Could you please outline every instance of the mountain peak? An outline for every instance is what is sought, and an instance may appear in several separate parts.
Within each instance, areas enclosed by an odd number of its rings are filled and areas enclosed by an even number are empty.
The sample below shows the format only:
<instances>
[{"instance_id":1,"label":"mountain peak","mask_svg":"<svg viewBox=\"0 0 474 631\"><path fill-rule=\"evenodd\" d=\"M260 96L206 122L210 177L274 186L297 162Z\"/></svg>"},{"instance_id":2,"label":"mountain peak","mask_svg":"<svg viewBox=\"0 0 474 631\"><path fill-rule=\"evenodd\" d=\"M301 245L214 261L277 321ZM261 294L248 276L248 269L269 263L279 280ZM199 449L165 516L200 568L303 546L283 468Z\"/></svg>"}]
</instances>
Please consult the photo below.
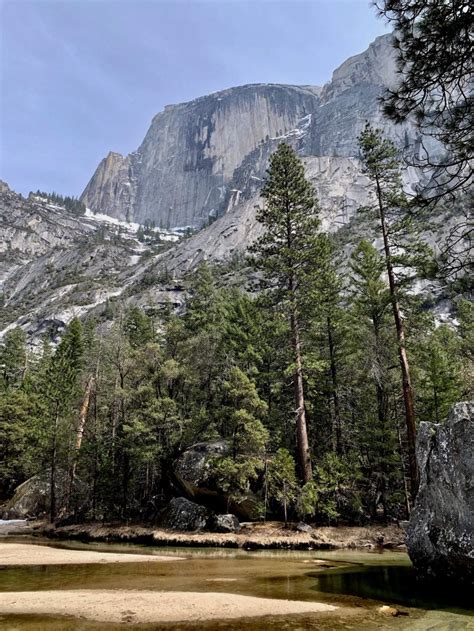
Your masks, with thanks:
<instances>
[{"instance_id":1,"label":"mountain peak","mask_svg":"<svg viewBox=\"0 0 474 631\"><path fill-rule=\"evenodd\" d=\"M238 181L252 160L261 160L266 153L262 146L270 146L275 138L298 140L298 150L304 155L349 157L357 155L357 136L367 118L379 124L381 118L378 98L384 88L395 79L395 64L391 35L384 35L372 42L366 51L350 58L335 70L331 81L324 86L259 83L231 87L182 103L167 106L153 118L149 130L137 151L125 157L112 152L100 164L80 199L95 212L102 212L118 218L143 223L149 219L165 228L188 225L200 228L229 209L229 199L233 206L241 198L230 193L243 187ZM399 142L405 128L395 129L392 124L387 132ZM254 175L261 177L259 165Z\"/></svg>"}]
</instances>

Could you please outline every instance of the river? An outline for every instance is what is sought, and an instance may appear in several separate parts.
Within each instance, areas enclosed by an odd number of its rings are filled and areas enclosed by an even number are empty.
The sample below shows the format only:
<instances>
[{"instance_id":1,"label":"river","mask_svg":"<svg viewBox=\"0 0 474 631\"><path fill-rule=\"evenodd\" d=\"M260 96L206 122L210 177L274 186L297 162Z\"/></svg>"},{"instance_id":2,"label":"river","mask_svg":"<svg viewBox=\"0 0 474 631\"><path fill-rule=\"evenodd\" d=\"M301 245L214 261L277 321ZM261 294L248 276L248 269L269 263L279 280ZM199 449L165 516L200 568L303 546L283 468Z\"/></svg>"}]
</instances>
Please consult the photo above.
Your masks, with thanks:
<instances>
[{"instance_id":1,"label":"river","mask_svg":"<svg viewBox=\"0 0 474 631\"><path fill-rule=\"evenodd\" d=\"M2 541L32 543L66 549L166 556L159 562L154 562L98 563L2 566L0 557L0 592L26 592L68 593L72 590L150 590L158 592L196 592L203 595L220 593L286 600L324 603L338 606L336 612L310 613L249 619L242 609L242 619L143 624L133 624L134 629L176 630L181 629L214 629L259 631L273 629L293 631L307 629L341 630L346 629L362 630L391 629L451 631L474 630L471 594L450 589L448 585L437 591L419 584L414 575L407 555L401 552L375 552L348 550L303 552L285 551L266 551L246 552L241 550L170 548L155 548L136 545L102 544L72 542L52 543L48 540L8 537ZM122 624L40 615L0 615L0 629L7 631L112 630L123 629L127 622L133 622L133 602L123 604L124 612ZM394 617L380 613L380 605L390 605L398 609L401 615Z\"/></svg>"}]
</instances>

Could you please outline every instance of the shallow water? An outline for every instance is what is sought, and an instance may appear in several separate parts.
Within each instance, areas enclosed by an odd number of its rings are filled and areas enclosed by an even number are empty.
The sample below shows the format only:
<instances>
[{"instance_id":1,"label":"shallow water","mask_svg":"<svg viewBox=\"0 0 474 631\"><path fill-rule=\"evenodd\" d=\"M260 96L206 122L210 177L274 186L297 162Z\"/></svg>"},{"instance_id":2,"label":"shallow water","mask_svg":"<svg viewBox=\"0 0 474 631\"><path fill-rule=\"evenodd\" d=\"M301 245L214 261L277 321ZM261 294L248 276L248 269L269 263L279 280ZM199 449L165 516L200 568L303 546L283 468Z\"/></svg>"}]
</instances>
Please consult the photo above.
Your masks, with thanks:
<instances>
[{"instance_id":1,"label":"shallow water","mask_svg":"<svg viewBox=\"0 0 474 631\"><path fill-rule=\"evenodd\" d=\"M154 563L103 564L11 567L0 568L0 591L23 591L81 589L132 589L216 592L228 592L261 597L324 602L341 606L341 614L317 614L233 621L143 625L133 625L140 629L251 629L256 631L279 628L293 631L297 629L392 629L474 630L474 618L470 617L470 594L449 591L448 587L441 593L434 593L431 588L425 588L416 581L407 555L399 552L333 551L302 552L298 551L263 551L247 552L240 550L172 548L161 548L124 544L87 544L76 542L54 543L35 539L34 543L69 548L131 553L169 555L169 561ZM119 629L125 626L66 619L26 616L0 616L0 628L8 631L21 630L37 631ZM395 604L405 615L395 618L386 618L376 611L381 604ZM176 556L186 557L175 561Z\"/></svg>"}]
</instances>

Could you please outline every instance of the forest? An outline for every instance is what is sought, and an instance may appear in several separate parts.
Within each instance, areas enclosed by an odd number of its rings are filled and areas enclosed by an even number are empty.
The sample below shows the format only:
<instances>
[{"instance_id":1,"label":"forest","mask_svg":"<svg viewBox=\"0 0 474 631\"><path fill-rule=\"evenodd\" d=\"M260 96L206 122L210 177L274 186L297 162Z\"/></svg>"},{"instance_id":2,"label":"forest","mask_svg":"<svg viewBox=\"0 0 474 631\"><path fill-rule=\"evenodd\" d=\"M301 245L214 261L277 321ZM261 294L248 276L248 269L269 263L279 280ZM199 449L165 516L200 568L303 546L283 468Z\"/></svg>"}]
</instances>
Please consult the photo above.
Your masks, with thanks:
<instances>
[{"instance_id":1,"label":"forest","mask_svg":"<svg viewBox=\"0 0 474 631\"><path fill-rule=\"evenodd\" d=\"M214 267L205 262L185 278L186 305L178 314L169 304L160 309L144 309L132 303L110 302L101 316L71 321L57 347L45 338L41 352L29 350L25 333L19 328L9 329L0 346L0 500L9 498L17 485L36 473L48 475L51 485L49 518L152 520L174 493L172 464L191 444L220 439L228 443L227 455L209 461L209 482L230 501L255 494L260 518L302 519L323 524L358 524L407 518L417 489L418 474L415 449L416 426L420 421L443 422L452 403L472 397L474 308L459 290L459 274L444 280L451 305L451 319L442 324L425 295L414 290L423 280L440 278L441 266L419 234L427 209L405 196L401 184L402 161L393 144L368 124L359 138L361 158L372 187L372 203L358 211L368 229L366 239L354 244L350 256L343 257L335 237L319 231L318 204L301 162L291 147L282 143L272 157L256 219L266 228L242 261Z\"/></svg>"}]
</instances>

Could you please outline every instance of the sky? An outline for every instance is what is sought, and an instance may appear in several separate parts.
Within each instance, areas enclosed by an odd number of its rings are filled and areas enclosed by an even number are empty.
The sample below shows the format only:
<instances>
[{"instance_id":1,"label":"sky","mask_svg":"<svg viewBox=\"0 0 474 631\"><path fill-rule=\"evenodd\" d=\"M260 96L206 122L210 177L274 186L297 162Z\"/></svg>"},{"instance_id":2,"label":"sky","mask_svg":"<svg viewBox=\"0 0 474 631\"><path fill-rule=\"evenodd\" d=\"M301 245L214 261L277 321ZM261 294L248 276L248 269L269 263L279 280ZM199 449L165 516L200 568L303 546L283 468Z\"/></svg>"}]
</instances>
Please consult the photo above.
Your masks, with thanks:
<instances>
[{"instance_id":1,"label":"sky","mask_svg":"<svg viewBox=\"0 0 474 631\"><path fill-rule=\"evenodd\" d=\"M139 146L154 115L166 105L185 101L232 86L250 83L281 83L322 85L330 79L334 69L350 56L362 52L375 37L389 30L367 0L0 0L0 177L15 190L26 195L31 189L79 196L102 158L111 150L126 154Z\"/></svg>"}]
</instances>

